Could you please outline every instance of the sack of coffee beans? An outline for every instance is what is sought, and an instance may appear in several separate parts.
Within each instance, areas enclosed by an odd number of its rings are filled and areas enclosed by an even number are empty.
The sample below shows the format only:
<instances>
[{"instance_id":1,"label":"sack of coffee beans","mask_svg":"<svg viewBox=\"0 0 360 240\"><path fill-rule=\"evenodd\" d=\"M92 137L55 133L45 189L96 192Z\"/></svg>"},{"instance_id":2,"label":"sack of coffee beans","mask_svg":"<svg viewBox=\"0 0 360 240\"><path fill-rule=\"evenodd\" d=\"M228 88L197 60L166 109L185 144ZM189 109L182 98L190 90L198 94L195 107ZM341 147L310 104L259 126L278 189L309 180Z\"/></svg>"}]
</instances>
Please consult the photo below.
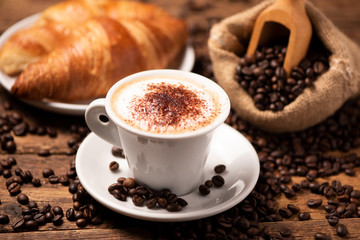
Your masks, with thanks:
<instances>
[{"instance_id":1,"label":"sack of coffee beans","mask_svg":"<svg viewBox=\"0 0 360 240\"><path fill-rule=\"evenodd\" d=\"M276 66L276 61L271 61L272 57L284 53L283 49L276 47L272 49L266 48L256 54L253 59L247 59L245 55L247 47L256 18L260 12L270 5L274 3L274 0L267 0L243 12L229 17L214 25L211 30L208 43L210 56L213 66L215 78L228 94L233 108L240 117L261 129L273 132L283 132L303 130L320 122L332 114L348 100L360 94L360 48L348 38L320 11L312 3L306 2L306 10L313 27L313 40L317 39L320 44L329 54L324 53L318 60L311 61L311 57L294 68L290 76L280 79L285 76L283 69ZM267 77L271 72L275 73L272 78ZM258 103L265 102L266 106ZM271 84L265 81L274 81ZM263 57L264 53L270 55ZM254 87L262 84L262 87ZM263 100L266 96L268 100Z\"/></svg>"}]
</instances>

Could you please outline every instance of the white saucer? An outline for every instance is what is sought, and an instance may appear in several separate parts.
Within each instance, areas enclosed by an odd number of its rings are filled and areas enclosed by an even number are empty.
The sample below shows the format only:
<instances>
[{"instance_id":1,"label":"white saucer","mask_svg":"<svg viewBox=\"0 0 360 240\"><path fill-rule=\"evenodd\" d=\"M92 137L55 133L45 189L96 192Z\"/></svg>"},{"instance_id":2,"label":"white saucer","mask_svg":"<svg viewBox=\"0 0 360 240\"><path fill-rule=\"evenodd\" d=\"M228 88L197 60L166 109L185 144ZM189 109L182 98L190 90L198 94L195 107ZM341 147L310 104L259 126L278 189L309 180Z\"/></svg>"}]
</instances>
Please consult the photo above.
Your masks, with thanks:
<instances>
[{"instance_id":1,"label":"white saucer","mask_svg":"<svg viewBox=\"0 0 360 240\"><path fill-rule=\"evenodd\" d=\"M21 101L25 102L30 105L37 107L41 109L53 112L71 115L84 115L85 111L89 104L93 99L85 101L73 103L65 103L47 100L37 101L32 101L28 100L20 99ZM0 47L15 33L20 30L31 26L39 17L41 13L37 13L21 20L13 25L4 32L0 37ZM176 68L180 70L187 71L191 71L193 67L195 60L195 52L193 46L188 44L185 49L180 63ZM17 77L12 77L6 74L0 70L0 84L9 92Z\"/></svg>"},{"instance_id":2,"label":"white saucer","mask_svg":"<svg viewBox=\"0 0 360 240\"><path fill-rule=\"evenodd\" d=\"M209 157L205 165L205 180L210 179L215 175L214 171L214 167L219 164L225 164L227 169L222 175L225 180L225 185L220 188L212 187L209 195L205 196L200 195L197 189L189 194L182 196L189 204L179 212L169 212L164 209L149 209L145 206L138 207L133 204L130 198L125 202L120 201L114 198L108 191L108 186L115 182L119 176L128 177L128 169L127 162L124 158L114 157L111 152L112 145L104 141L93 133L89 134L82 143L76 155L76 168L78 176L82 184L91 196L103 205L116 212L135 218L146 220L164 222L170 222L194 220L211 216L223 212L241 202L252 190L256 184L259 174L260 167L257 154L253 147L243 135L234 129L224 123L215 131L211 146ZM108 164L112 161L117 161L120 167L118 172L111 172Z\"/></svg>"}]
</instances>

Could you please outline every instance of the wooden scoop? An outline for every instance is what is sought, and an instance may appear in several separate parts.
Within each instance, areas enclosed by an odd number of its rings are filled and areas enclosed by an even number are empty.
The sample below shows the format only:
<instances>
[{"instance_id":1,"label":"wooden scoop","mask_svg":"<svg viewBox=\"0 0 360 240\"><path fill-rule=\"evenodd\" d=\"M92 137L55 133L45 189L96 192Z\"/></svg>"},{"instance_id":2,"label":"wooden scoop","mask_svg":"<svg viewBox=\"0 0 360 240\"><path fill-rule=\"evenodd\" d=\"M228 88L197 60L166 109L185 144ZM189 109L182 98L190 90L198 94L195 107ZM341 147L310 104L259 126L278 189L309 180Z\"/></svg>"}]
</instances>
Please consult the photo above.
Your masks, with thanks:
<instances>
[{"instance_id":1,"label":"wooden scoop","mask_svg":"<svg viewBox=\"0 0 360 240\"><path fill-rule=\"evenodd\" d=\"M253 55L257 48L261 38L268 39L268 36L264 36L267 34L273 34L277 31L263 31L265 23L275 22L282 25L290 31L289 40L283 66L288 76L294 66L295 68L306 55L311 40L312 32L312 28L311 23L305 11L305 0L277 0L275 3L264 10L260 13L256 20L251 37L247 51L247 55Z\"/></svg>"}]
</instances>

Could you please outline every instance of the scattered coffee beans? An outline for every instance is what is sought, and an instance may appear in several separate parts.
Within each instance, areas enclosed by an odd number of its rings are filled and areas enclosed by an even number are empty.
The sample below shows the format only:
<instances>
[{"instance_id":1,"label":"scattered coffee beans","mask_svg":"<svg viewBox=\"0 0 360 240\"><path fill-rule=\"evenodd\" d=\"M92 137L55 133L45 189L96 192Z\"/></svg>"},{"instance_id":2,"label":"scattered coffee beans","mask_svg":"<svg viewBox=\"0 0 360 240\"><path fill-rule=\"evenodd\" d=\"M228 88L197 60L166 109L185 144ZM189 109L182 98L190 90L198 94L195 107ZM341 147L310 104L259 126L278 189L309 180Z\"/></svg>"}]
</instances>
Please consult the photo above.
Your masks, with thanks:
<instances>
[{"instance_id":1,"label":"scattered coffee beans","mask_svg":"<svg viewBox=\"0 0 360 240\"><path fill-rule=\"evenodd\" d=\"M142 206L145 204L146 207L150 209L156 208L156 206L167 209L169 211L174 212L181 211L183 207L187 206L188 204L185 199L179 197L168 189L164 189L160 192L156 192L152 190L145 186L137 184L136 180L132 178L119 177L116 183L111 184L108 188L109 193L113 195L117 199L121 201L126 201L127 197L131 197L132 201L135 206Z\"/></svg>"}]
</instances>

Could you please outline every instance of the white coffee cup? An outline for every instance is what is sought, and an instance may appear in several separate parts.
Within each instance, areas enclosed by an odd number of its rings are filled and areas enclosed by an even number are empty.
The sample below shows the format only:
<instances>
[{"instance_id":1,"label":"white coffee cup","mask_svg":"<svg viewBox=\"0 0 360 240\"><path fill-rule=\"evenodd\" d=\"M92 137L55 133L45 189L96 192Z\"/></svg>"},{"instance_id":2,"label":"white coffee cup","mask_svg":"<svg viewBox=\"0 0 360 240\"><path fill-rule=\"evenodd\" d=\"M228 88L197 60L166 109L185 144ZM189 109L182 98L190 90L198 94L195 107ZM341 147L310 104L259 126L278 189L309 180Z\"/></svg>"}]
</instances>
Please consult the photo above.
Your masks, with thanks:
<instances>
[{"instance_id":1,"label":"white coffee cup","mask_svg":"<svg viewBox=\"0 0 360 240\"><path fill-rule=\"evenodd\" d=\"M130 172L137 182L144 184L154 190L168 189L180 196L189 193L199 186L204 181L203 172L203 168L209 152L210 143L214 130L226 120L230 110L230 102L228 97L224 90L214 82L198 74L176 70L150 70L131 75L117 82L108 92L105 98L94 100L87 109L85 115L86 122L89 127L96 135L115 146L122 148L128 162ZM116 113L111 103L114 95L119 89L123 89L133 82L157 78L164 80L169 79L194 84L208 93L216 100L218 111L217 116L207 125L194 130L177 133L158 133L145 130L129 125L119 117L119 113Z\"/></svg>"}]
</instances>

